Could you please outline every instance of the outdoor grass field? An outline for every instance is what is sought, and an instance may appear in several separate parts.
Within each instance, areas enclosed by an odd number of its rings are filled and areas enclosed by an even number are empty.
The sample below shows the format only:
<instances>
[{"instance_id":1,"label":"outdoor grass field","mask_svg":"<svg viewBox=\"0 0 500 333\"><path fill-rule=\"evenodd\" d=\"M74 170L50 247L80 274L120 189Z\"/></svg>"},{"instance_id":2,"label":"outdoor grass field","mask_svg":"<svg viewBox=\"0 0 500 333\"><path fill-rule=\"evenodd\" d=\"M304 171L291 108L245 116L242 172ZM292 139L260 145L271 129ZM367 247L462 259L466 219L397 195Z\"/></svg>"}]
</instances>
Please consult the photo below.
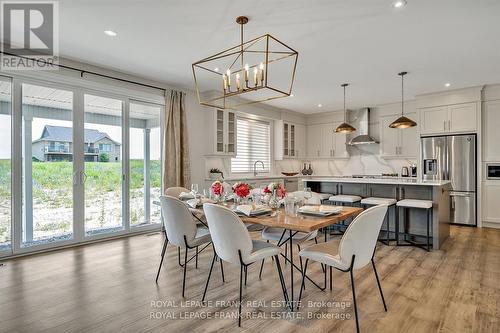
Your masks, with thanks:
<instances>
[{"instance_id":1,"label":"outdoor grass field","mask_svg":"<svg viewBox=\"0 0 500 333\"><path fill-rule=\"evenodd\" d=\"M71 231L72 216L73 166L72 162L32 162L33 192L34 234L42 237L57 233ZM85 172L87 176L85 189L86 223L94 227L104 227L121 219L121 200L122 166L121 162L85 162ZM10 233L10 203L11 191L10 160L0 160L0 243L5 242ZM130 160L130 169L131 224L140 223L144 213L143 201L144 173L144 160ZM161 180L160 161L154 160L151 163L150 173L152 196L159 195Z\"/></svg>"}]
</instances>

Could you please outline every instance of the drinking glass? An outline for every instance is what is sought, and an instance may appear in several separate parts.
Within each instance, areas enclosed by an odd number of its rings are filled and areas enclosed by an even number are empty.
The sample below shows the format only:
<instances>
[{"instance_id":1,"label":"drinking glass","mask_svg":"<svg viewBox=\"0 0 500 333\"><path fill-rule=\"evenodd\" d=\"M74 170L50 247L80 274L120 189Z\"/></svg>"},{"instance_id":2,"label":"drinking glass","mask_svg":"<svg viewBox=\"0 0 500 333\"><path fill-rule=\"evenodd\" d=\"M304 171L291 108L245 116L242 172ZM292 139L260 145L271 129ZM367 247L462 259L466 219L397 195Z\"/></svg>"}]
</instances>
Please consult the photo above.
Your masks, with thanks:
<instances>
[{"instance_id":1,"label":"drinking glass","mask_svg":"<svg viewBox=\"0 0 500 333\"><path fill-rule=\"evenodd\" d=\"M257 193L253 193L252 196L252 201L255 205L259 205L261 202L261 194Z\"/></svg>"},{"instance_id":2,"label":"drinking glass","mask_svg":"<svg viewBox=\"0 0 500 333\"><path fill-rule=\"evenodd\" d=\"M199 189L198 184L192 184L191 187L191 191L194 196L197 197L198 191Z\"/></svg>"},{"instance_id":3,"label":"drinking glass","mask_svg":"<svg viewBox=\"0 0 500 333\"><path fill-rule=\"evenodd\" d=\"M297 207L296 199L293 195L289 194L287 194L285 198L285 213L287 216L296 217L297 215L297 211L296 207Z\"/></svg>"},{"instance_id":4,"label":"drinking glass","mask_svg":"<svg viewBox=\"0 0 500 333\"><path fill-rule=\"evenodd\" d=\"M304 190L304 196L306 203L312 198L312 192L310 187L305 187Z\"/></svg>"}]
</instances>

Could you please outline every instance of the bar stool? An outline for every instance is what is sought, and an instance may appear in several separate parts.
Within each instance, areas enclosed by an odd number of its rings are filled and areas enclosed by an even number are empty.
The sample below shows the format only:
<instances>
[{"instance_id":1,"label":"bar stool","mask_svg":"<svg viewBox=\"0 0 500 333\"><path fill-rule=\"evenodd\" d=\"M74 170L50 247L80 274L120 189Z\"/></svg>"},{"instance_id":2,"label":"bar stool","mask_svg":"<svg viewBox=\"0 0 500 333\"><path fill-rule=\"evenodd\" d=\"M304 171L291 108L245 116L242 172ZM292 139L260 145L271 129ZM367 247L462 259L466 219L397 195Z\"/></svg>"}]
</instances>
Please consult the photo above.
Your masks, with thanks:
<instances>
[{"instance_id":1,"label":"bar stool","mask_svg":"<svg viewBox=\"0 0 500 333\"><path fill-rule=\"evenodd\" d=\"M390 245L390 241L396 240L395 238L393 239L390 238L390 231L389 210L392 206L395 209L397 201L396 199L391 198L371 197L361 199L361 204L365 209L367 206L388 205L388 210L384 219L386 223L386 239L379 239L382 243L386 245Z\"/></svg>"},{"instance_id":2,"label":"bar stool","mask_svg":"<svg viewBox=\"0 0 500 333\"><path fill-rule=\"evenodd\" d=\"M404 199L397 202L396 207L396 246L414 246L422 248L430 252L430 239L431 237L430 232L432 216L432 212L433 202L429 200L409 199ZM405 217L406 214L403 214L404 220L404 232L403 232L405 244L400 244L399 211L399 207L403 208L403 213L406 213L406 209L412 208L421 209L425 209L427 214L426 229L426 243L420 243L407 239L407 236L411 236L408 231L409 221Z\"/></svg>"},{"instance_id":3,"label":"bar stool","mask_svg":"<svg viewBox=\"0 0 500 333\"><path fill-rule=\"evenodd\" d=\"M333 194L329 193L318 193L319 196L321 201L322 202L329 199Z\"/></svg>"},{"instance_id":4,"label":"bar stool","mask_svg":"<svg viewBox=\"0 0 500 333\"><path fill-rule=\"evenodd\" d=\"M350 206L354 206L355 204L360 202L362 198L361 197L356 195L352 195L338 194L339 195L334 195L329 197L329 201L335 203L340 203L341 206L349 205ZM340 222L342 223L341 227L346 228L345 221ZM326 233L325 235L325 242L326 240Z\"/></svg>"}]
</instances>

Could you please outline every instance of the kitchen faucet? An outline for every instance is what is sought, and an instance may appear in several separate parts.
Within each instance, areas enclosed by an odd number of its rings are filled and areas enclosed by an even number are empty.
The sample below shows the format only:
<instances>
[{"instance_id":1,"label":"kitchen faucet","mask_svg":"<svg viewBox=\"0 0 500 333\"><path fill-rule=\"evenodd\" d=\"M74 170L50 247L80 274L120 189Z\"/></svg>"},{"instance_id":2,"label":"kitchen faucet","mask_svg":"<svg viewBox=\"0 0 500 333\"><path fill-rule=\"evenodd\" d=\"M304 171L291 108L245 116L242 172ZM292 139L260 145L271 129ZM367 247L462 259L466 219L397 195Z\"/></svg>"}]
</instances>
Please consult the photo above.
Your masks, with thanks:
<instances>
[{"instance_id":1,"label":"kitchen faucet","mask_svg":"<svg viewBox=\"0 0 500 333\"><path fill-rule=\"evenodd\" d=\"M256 162L255 160L253 167L254 172L254 176L255 178L258 174L257 170L256 169L257 162L258 163L260 162L262 165L262 169L266 170L265 169L265 166L263 161L259 160L257 160Z\"/></svg>"}]
</instances>

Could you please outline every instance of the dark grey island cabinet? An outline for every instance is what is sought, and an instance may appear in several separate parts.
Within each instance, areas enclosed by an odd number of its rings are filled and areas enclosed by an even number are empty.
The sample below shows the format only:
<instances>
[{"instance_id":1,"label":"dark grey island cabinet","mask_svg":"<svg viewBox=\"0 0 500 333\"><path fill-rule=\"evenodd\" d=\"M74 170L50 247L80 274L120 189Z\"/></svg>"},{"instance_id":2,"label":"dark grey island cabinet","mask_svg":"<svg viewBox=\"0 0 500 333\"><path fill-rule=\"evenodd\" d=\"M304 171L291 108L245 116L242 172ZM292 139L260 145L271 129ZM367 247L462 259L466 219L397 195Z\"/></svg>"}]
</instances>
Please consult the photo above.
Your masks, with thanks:
<instances>
[{"instance_id":1,"label":"dark grey island cabinet","mask_svg":"<svg viewBox=\"0 0 500 333\"><path fill-rule=\"evenodd\" d=\"M334 177L330 178L326 177L324 178L318 178L302 179L305 187L310 187L312 191L319 193L327 193L333 195L342 194L359 196L363 198L370 197L393 198L397 200L408 199L415 199L430 200L433 204L431 216L431 230L433 249L440 249L445 240L449 237L450 227L449 228L450 214L450 198L449 193L452 189L451 185L449 181L424 181L411 178L384 179L351 178L346 177L338 178ZM401 233L406 225L408 234L417 239L422 238L426 233L427 211L420 209L399 209L399 228ZM396 209L390 209L389 216L390 230L395 231Z\"/></svg>"}]
</instances>

